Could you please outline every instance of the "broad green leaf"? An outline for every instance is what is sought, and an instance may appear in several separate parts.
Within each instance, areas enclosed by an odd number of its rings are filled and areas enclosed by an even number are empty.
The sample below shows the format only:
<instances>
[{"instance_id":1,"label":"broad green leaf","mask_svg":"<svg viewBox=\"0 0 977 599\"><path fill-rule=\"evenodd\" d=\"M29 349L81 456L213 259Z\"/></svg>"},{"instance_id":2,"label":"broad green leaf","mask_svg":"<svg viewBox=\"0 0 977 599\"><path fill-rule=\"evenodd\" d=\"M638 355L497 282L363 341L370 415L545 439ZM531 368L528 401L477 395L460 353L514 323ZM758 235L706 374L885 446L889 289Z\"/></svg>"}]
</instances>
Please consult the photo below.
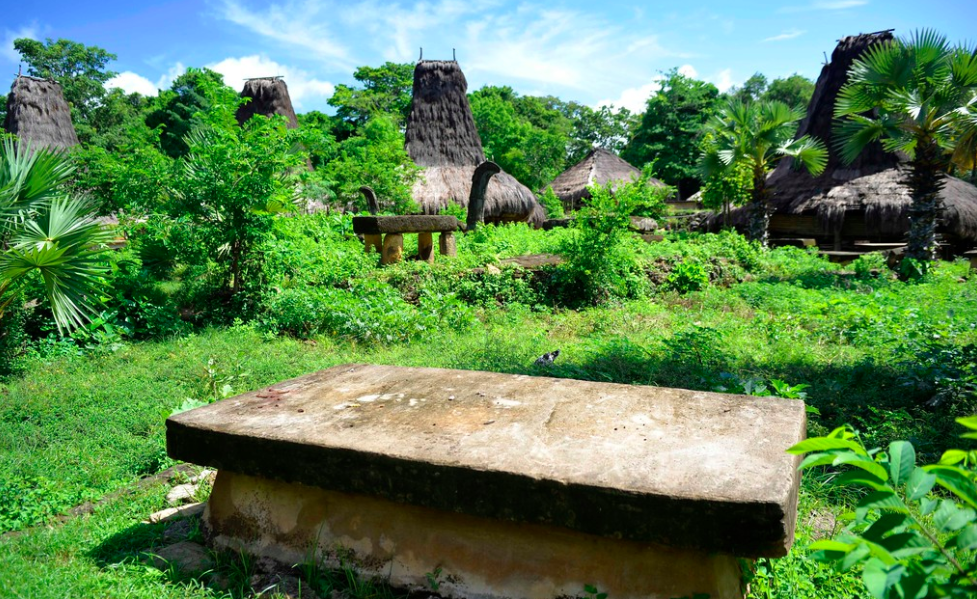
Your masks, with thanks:
<instances>
[{"instance_id":1,"label":"broad green leaf","mask_svg":"<svg viewBox=\"0 0 977 599\"><path fill-rule=\"evenodd\" d=\"M955 421L969 429L973 430L977 430L977 415L972 415L972 416L957 418Z\"/></svg>"},{"instance_id":2,"label":"broad green leaf","mask_svg":"<svg viewBox=\"0 0 977 599\"><path fill-rule=\"evenodd\" d=\"M909 511L893 491L876 491L867 495L860 500L857 505L856 513L860 521L864 521L867 515L870 510L878 510L893 511L901 513L906 513Z\"/></svg>"},{"instance_id":3,"label":"broad green leaf","mask_svg":"<svg viewBox=\"0 0 977 599\"><path fill-rule=\"evenodd\" d=\"M840 568L844 571L848 571L854 566L861 562L870 555L870 548L864 543L860 543L856 548L848 553L841 561Z\"/></svg>"},{"instance_id":4,"label":"broad green leaf","mask_svg":"<svg viewBox=\"0 0 977 599\"><path fill-rule=\"evenodd\" d=\"M939 504L939 500L934 498L925 498L919 501L920 513L925 516L930 514L937 508ZM935 483L935 475L934 477L934 485Z\"/></svg>"},{"instance_id":5,"label":"broad green leaf","mask_svg":"<svg viewBox=\"0 0 977 599\"><path fill-rule=\"evenodd\" d=\"M850 452L845 452L837 455L833 463L835 465L847 464L862 469L884 481L888 480L888 474L882 466L868 457Z\"/></svg>"},{"instance_id":6,"label":"broad green leaf","mask_svg":"<svg viewBox=\"0 0 977 599\"><path fill-rule=\"evenodd\" d=\"M846 553L854 549L857 545L845 543L839 541L826 539L817 541L808 546L808 549L812 551L829 551Z\"/></svg>"},{"instance_id":7,"label":"broad green leaf","mask_svg":"<svg viewBox=\"0 0 977 599\"><path fill-rule=\"evenodd\" d=\"M907 482L906 489L906 495L912 501L918 501L927 495L932 489L936 482L936 475L928 472L922 468L918 467L914 469Z\"/></svg>"},{"instance_id":8,"label":"broad green leaf","mask_svg":"<svg viewBox=\"0 0 977 599\"><path fill-rule=\"evenodd\" d=\"M889 470L891 485L898 486L907 481L915 466L915 452L912 444L906 441L894 441L889 446Z\"/></svg>"},{"instance_id":9,"label":"broad green leaf","mask_svg":"<svg viewBox=\"0 0 977 599\"><path fill-rule=\"evenodd\" d=\"M944 452L939 461L939 464L944 465L952 465L957 464L965 460L967 456L967 452L956 449L952 449Z\"/></svg>"},{"instance_id":10,"label":"broad green leaf","mask_svg":"<svg viewBox=\"0 0 977 599\"><path fill-rule=\"evenodd\" d=\"M972 523L961 530L955 538L955 544L959 549L968 550L977 549L977 524Z\"/></svg>"},{"instance_id":11,"label":"broad green leaf","mask_svg":"<svg viewBox=\"0 0 977 599\"><path fill-rule=\"evenodd\" d=\"M797 470L802 470L813 467L832 464L835 458L835 454L827 453L811 453L804 458L800 463Z\"/></svg>"},{"instance_id":12,"label":"broad green leaf","mask_svg":"<svg viewBox=\"0 0 977 599\"><path fill-rule=\"evenodd\" d=\"M847 486L851 485L866 486L878 491L886 490L888 487L885 482L876 476L863 470L853 470L842 473L830 482L836 486Z\"/></svg>"},{"instance_id":13,"label":"broad green leaf","mask_svg":"<svg viewBox=\"0 0 977 599\"><path fill-rule=\"evenodd\" d=\"M954 502L950 500L942 500L939 507L933 515L933 522L939 528L941 532L954 532L974 522L977 518L977 514L971 508L961 508Z\"/></svg>"},{"instance_id":14,"label":"broad green leaf","mask_svg":"<svg viewBox=\"0 0 977 599\"><path fill-rule=\"evenodd\" d=\"M864 448L856 442L846 439L826 437L816 437L802 441L788 449L786 452L797 455L815 451L840 450L848 450L860 455L866 456L868 455Z\"/></svg>"},{"instance_id":15,"label":"broad green leaf","mask_svg":"<svg viewBox=\"0 0 977 599\"><path fill-rule=\"evenodd\" d=\"M882 563L872 560L866 564L863 573L863 581L867 589L872 595L878 599L886 599L890 588L900 580L905 570L904 566L898 565L887 567Z\"/></svg>"},{"instance_id":16,"label":"broad green leaf","mask_svg":"<svg viewBox=\"0 0 977 599\"><path fill-rule=\"evenodd\" d=\"M923 468L929 472L936 475L937 484L952 492L963 501L972 507L977 508L977 488L966 470L953 466L931 465Z\"/></svg>"},{"instance_id":17,"label":"broad green leaf","mask_svg":"<svg viewBox=\"0 0 977 599\"><path fill-rule=\"evenodd\" d=\"M885 513L861 534L863 537L874 542L878 542L885 534L902 525L908 517L906 514L896 513Z\"/></svg>"}]
</instances>

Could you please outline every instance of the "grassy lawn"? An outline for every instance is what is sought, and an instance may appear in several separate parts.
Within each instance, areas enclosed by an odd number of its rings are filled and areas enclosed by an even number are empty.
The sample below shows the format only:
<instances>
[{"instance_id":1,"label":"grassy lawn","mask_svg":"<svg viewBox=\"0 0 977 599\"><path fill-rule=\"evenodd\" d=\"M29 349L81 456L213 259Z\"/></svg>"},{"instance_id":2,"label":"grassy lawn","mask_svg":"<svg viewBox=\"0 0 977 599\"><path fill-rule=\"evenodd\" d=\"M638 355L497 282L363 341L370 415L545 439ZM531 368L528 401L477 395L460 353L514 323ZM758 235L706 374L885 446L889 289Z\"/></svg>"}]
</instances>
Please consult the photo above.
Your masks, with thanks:
<instances>
[{"instance_id":1,"label":"grassy lawn","mask_svg":"<svg viewBox=\"0 0 977 599\"><path fill-rule=\"evenodd\" d=\"M342 335L316 335L307 340L272 334L253 324L209 329L179 337L74 351L52 349L23 361L19 373L5 380L0 408L0 531L7 531L0 541L0 597L207 597L245 594L248 584L238 559L223 559L217 567L230 591L219 590L212 578L188 579L147 566L143 556L162 545L164 525L141 524L150 513L165 507L166 482L137 486L139 480L174 465L165 455L164 419L189 399L208 401L337 364L355 362L484 370L650 385L772 394L779 380L791 387L806 384L807 401L821 412L810 419L809 434L821 434L845 422L856 426L868 446L879 446L899 437L912 440L924 461L933 461L946 447L962 445L952 418L977 412L977 401L956 377L977 340L977 280L964 263L945 265L921 283L904 283L870 271L838 273L833 266L799 250L770 251L756 274L684 294L669 290L607 307L573 310L511 303L504 307L475 304L473 323L459 329L434 330L401 342L366 342ZM838 573L806 557L805 545L832 532L834 517L850 507L852 498L833 489L824 474L804 475L797 543L788 558L757 563L752 590L754 597L865 597L857 575ZM405 265L382 275L406 294L423 266ZM666 242L649 248L663 256L702 251L689 244ZM533 366L535 357L558 348L563 353L551 368ZM105 498L88 514L56 520L77 505ZM526 249L513 241L513 253Z\"/></svg>"}]
</instances>

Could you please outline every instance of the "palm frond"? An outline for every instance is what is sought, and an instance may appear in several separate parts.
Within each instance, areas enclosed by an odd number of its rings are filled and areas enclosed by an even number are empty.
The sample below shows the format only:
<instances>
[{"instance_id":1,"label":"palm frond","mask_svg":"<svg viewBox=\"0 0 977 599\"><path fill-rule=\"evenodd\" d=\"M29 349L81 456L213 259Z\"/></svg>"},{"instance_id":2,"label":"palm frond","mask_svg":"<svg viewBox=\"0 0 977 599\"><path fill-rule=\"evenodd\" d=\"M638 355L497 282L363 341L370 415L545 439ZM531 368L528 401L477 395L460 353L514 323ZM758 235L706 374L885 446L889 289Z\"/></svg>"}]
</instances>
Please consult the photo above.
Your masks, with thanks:
<instances>
[{"instance_id":1,"label":"palm frond","mask_svg":"<svg viewBox=\"0 0 977 599\"><path fill-rule=\"evenodd\" d=\"M13 246L0 256L0 281L16 281L34 269L41 274L48 298L51 303L56 323L60 331L64 332L83 323L87 314L91 313L98 300L98 290L104 270L99 261L99 255L104 249L103 244L111 238L111 233L100 226L88 211L85 202L62 197L52 201L47 209L42 211L35 218L25 221L13 240Z\"/></svg>"},{"instance_id":2,"label":"palm frond","mask_svg":"<svg viewBox=\"0 0 977 599\"><path fill-rule=\"evenodd\" d=\"M881 120L873 119L855 114L836 122L834 129L834 145L841 155L842 161L848 164L852 163L864 149L869 144L882 138L886 132L885 126Z\"/></svg>"},{"instance_id":3,"label":"palm frond","mask_svg":"<svg viewBox=\"0 0 977 599\"><path fill-rule=\"evenodd\" d=\"M5 221L18 218L21 213L34 211L47 203L58 193L58 189L73 173L74 167L69 157L65 153L44 148L32 148L28 142L5 139L0 146L0 220Z\"/></svg>"},{"instance_id":4,"label":"palm frond","mask_svg":"<svg viewBox=\"0 0 977 599\"><path fill-rule=\"evenodd\" d=\"M778 148L778 154L793 158L795 165L801 165L814 176L820 175L824 170L827 164L828 156L828 150L823 142L815 138L806 135L789 144Z\"/></svg>"}]
</instances>

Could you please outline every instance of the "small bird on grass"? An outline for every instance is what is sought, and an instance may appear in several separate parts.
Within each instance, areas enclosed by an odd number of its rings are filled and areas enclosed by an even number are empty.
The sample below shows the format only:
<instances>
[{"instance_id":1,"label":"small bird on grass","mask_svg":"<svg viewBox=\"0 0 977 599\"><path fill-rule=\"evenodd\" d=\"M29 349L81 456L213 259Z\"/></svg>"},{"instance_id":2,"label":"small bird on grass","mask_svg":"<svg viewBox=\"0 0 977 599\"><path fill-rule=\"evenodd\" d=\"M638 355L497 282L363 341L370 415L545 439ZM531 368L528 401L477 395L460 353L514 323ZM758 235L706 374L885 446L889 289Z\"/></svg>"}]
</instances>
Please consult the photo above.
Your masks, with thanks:
<instances>
[{"instance_id":1,"label":"small bird on grass","mask_svg":"<svg viewBox=\"0 0 977 599\"><path fill-rule=\"evenodd\" d=\"M551 366L554 362L556 358L560 355L560 350L555 350L555 351L543 354L543 355L535 360L534 365L539 366Z\"/></svg>"}]
</instances>

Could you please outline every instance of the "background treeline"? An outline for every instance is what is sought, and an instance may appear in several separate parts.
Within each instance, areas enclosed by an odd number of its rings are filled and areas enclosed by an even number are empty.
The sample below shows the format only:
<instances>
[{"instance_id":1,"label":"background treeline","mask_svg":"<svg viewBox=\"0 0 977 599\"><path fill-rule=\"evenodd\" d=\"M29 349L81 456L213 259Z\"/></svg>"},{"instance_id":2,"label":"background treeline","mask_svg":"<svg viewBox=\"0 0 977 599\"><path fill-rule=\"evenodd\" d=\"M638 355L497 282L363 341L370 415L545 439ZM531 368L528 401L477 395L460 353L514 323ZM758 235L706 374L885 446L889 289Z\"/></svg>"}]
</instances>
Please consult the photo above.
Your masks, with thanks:
<instances>
[{"instance_id":1,"label":"background treeline","mask_svg":"<svg viewBox=\"0 0 977 599\"><path fill-rule=\"evenodd\" d=\"M654 160L656 177L677 188L683 198L695 193L703 183L697 169L702 127L728 95L746 100L778 100L804 109L815 85L800 74L770 81L759 72L725 94L710 83L685 76L674 69L661 75L660 88L649 98L644 113L634 114L626 109L607 106L596 108L551 96L523 96L509 87L486 86L468 95L486 156L533 190L542 191L551 180L596 147L611 149L639 168ZM188 152L185 136L200 124L201 114L210 107L203 85L226 85L219 74L207 69L187 71L154 98L104 87L115 74L106 67L116 56L103 49L68 41L18 39L15 44L30 75L53 78L62 84L82 146L82 158L91 177L83 183L108 211L127 208L129 191L116 189L107 171L119 172L124 167L106 158L120 159L152 148L168 159L180 159ZM321 171L317 201L359 202L356 190L364 179L378 184L381 197L385 194L396 204L407 203L406 187L383 172L410 162L397 151L403 148L403 130L411 103L413 65L388 62L377 67L365 66L354 71L355 85L339 84L328 102L336 114L312 111L299 115L300 126L309 133L303 138L317 172ZM0 97L0 110L5 110L5 98Z\"/></svg>"}]
</instances>

